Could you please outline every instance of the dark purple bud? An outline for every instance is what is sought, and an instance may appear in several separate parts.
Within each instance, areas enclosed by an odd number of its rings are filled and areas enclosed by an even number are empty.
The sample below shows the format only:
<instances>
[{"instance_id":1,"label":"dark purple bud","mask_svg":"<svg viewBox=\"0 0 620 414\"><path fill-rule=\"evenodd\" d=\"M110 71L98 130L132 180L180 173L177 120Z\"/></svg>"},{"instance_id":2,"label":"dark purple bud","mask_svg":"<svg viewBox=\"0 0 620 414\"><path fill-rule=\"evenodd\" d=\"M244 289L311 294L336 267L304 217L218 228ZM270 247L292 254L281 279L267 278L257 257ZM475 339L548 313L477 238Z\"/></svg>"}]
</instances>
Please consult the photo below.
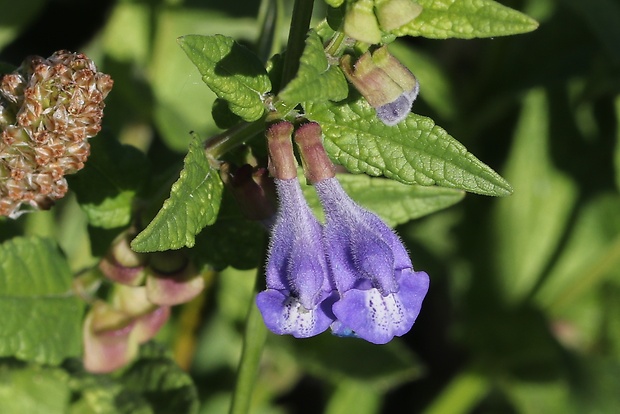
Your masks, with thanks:
<instances>
[{"instance_id":1,"label":"dark purple bud","mask_svg":"<svg viewBox=\"0 0 620 414\"><path fill-rule=\"evenodd\" d=\"M237 202L240 209L244 216L251 220L256 220L264 222L270 219L276 213L276 201L275 186L272 179L269 177L265 168L259 168L246 164L236 169L231 168L230 164L224 162L220 167L220 173L223 181L230 190Z\"/></svg>"}]
</instances>

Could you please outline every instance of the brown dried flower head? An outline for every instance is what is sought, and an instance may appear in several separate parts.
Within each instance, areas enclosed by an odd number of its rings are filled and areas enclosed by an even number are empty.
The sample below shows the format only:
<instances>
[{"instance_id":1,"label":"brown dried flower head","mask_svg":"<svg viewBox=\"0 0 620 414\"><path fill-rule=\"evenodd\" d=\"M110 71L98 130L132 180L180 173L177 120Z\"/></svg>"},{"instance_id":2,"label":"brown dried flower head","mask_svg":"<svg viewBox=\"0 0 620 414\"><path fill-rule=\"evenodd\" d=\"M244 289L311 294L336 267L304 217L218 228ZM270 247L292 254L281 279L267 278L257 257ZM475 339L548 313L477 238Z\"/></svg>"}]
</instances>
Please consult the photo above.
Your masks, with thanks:
<instances>
[{"instance_id":1,"label":"brown dried flower head","mask_svg":"<svg viewBox=\"0 0 620 414\"><path fill-rule=\"evenodd\" d=\"M74 173L82 168L90 152L88 140L100 131L105 98L113 87L113 82L109 75L97 71L95 64L83 54L59 51L48 58L34 57L27 58L17 70L3 76L0 81L0 215L15 218L27 211L34 209L47 209L58 199L62 198L69 189L64 175Z\"/></svg>"}]
</instances>

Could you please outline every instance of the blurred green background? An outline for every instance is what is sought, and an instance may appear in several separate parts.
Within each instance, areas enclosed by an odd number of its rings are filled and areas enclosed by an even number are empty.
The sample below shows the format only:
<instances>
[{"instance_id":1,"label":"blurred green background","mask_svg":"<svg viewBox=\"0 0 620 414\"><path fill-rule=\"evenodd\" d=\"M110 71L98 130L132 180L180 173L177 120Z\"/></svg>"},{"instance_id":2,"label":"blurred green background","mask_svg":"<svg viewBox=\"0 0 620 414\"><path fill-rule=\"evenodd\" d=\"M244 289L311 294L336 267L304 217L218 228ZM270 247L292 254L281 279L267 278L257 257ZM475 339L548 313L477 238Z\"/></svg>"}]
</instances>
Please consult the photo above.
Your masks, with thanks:
<instances>
[{"instance_id":1,"label":"blurred green background","mask_svg":"<svg viewBox=\"0 0 620 414\"><path fill-rule=\"evenodd\" d=\"M412 111L429 117L512 183L515 194L502 200L469 194L459 205L397 228L409 248L415 269L428 271L432 285L416 325L408 335L383 347L324 335L304 341L269 334L253 401L252 413L620 413L620 0L513 0L500 2L538 19L541 27L531 34L476 40L402 38L390 48L418 77L422 88ZM102 139L115 139L143 150L156 171L177 168L194 131L205 138L219 131L210 117L214 96L176 42L178 35L224 33L253 48L259 36L259 0L230 1L208 0L48 0L0 1L0 62L17 65L30 54L48 56L59 48L84 52L116 81L107 103ZM159 339L170 346L196 383L203 413L224 413L228 408L255 271L228 269L216 277L203 297L178 309ZM0 241L18 234L44 234L56 237L76 271L97 261L96 242L86 230L86 220L71 197L52 210L0 223ZM290 12L284 14L280 34L285 41ZM324 16L324 6L317 1L316 17ZM185 329L188 324L199 328L195 337Z\"/></svg>"}]
</instances>

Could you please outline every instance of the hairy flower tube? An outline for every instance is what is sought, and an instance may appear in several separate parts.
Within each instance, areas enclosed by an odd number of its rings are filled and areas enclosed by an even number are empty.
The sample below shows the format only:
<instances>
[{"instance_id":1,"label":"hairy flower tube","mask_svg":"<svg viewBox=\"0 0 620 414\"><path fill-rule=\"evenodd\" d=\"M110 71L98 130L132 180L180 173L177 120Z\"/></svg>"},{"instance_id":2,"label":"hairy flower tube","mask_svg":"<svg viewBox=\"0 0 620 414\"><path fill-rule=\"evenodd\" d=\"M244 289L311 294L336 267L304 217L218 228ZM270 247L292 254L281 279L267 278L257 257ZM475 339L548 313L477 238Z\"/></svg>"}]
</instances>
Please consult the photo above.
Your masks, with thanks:
<instances>
[{"instance_id":1,"label":"hairy flower tube","mask_svg":"<svg viewBox=\"0 0 620 414\"><path fill-rule=\"evenodd\" d=\"M413 74L397 59L389 53L386 45L371 52L366 52L353 64L351 55L345 55L341 60L341 68L348 79L376 111L377 117L385 124L389 126L396 125L407 117L419 92L419 84Z\"/></svg>"},{"instance_id":2,"label":"hairy flower tube","mask_svg":"<svg viewBox=\"0 0 620 414\"><path fill-rule=\"evenodd\" d=\"M272 126L267 132L269 153L270 170L275 182L279 205L271 232L266 269L266 281L267 289L257 295L257 305L269 330L277 334L289 334L299 338L311 337L325 331L332 323L334 319L331 309L331 304L336 299L332 293L334 289L328 278L328 268L322 241L322 227L308 207L297 178L296 165L290 138L293 128L292 123L282 122Z\"/></svg>"},{"instance_id":3,"label":"hairy flower tube","mask_svg":"<svg viewBox=\"0 0 620 414\"><path fill-rule=\"evenodd\" d=\"M326 221L323 232L323 240L327 255L331 276L340 296L331 308L336 319L331 326L335 335L356 336L377 344L387 343L396 336L402 336L411 329L420 311L422 302L429 288L429 276L424 272L415 272L406 250L398 236L376 215L362 208L347 195L334 175L331 163L322 147L320 126L314 122L294 137L300 149L306 175L315 188L325 213Z\"/></svg>"},{"instance_id":4,"label":"hairy flower tube","mask_svg":"<svg viewBox=\"0 0 620 414\"><path fill-rule=\"evenodd\" d=\"M48 58L30 57L15 72L2 76L0 83L0 215L15 218L29 209L46 209L66 194L68 187L65 175L74 173L82 168L90 152L88 140L100 131L105 98L111 90L113 82L109 75L99 72L92 61L82 54L59 51Z\"/></svg>"}]
</instances>

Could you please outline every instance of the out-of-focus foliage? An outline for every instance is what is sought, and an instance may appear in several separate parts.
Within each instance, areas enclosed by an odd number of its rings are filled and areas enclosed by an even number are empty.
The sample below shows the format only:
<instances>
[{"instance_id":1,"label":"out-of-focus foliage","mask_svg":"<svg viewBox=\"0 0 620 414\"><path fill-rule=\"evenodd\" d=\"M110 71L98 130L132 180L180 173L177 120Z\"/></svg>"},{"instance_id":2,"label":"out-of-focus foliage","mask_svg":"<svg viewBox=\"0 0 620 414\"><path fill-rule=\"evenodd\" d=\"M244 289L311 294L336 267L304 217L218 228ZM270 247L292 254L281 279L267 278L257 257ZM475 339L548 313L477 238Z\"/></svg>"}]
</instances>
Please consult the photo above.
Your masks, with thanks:
<instances>
[{"instance_id":1,"label":"out-of-focus foliage","mask_svg":"<svg viewBox=\"0 0 620 414\"><path fill-rule=\"evenodd\" d=\"M342 180L354 197L396 225L409 249L414 267L429 273L432 285L417 323L409 334L383 347L325 335L303 341L269 334L251 402L251 413L381 413L402 412L449 413L614 413L620 405L620 199L620 3L616 0L508 0L499 2L539 21L537 31L515 36L468 40L434 40L405 36L389 47L420 80L421 92L412 109L418 120L433 119L441 134L427 139L459 140L476 158L474 164L450 171L454 177L445 181L471 184L469 190L494 194L507 193L509 182L514 194L500 199L467 194L460 204L421 219L417 217L449 206L464 197L460 190L409 187L391 180L383 189L399 194L393 199L374 192L386 178L348 177ZM0 308L17 305L23 312L3 313L0 326L0 412L149 413L177 412L227 413L243 339L243 324L253 296L254 280L265 243L259 224L245 221L208 163L197 155L198 137L193 144L191 130L203 139L220 132L210 115L215 97L176 40L181 36L222 34L264 57L255 45L267 13L257 0L226 2L183 0L107 0L97 5L97 16L89 15L90 2L58 1L0 2L0 61L16 67L26 54L48 55L61 47L85 51L116 83L106 102L103 133L94 138L90 163L69 182L73 194L48 211L25 215L15 221L0 218ZM113 239L133 221L148 229L134 247L148 251L195 245L187 254L200 264L222 269L199 298L176 309L169 324L156 339L170 354L149 343L140 358L118 374L96 376L84 372L78 363L83 302L72 293L71 274L87 302L96 287L88 282L99 278L95 266ZM345 152L331 117L346 112L345 107L308 108L308 113L325 123L331 154L352 169L416 183L400 165L384 163L378 150L371 166ZM193 205L164 205L171 192L204 199L215 189L224 193L220 208L198 212ZM451 15L430 9L405 30L412 35L444 32L422 24ZM285 2L272 31L282 45L286 38L291 2ZM523 14L506 14L503 25L533 25ZM387 142L391 151L410 147L404 136ZM467 176L475 168L491 172L486 183ZM309 89L288 90L290 101L306 99ZM252 143L245 158L263 157L261 144ZM183 209L204 220L186 227ZM39 272L46 282L30 283L27 276ZM327 6L317 0L314 15L323 16ZM429 155L425 147L410 153L417 159ZM240 109L237 114L249 120L257 117ZM459 1L418 2L438 6ZM469 8L489 1L463 2ZM215 224L196 234L217 217Z\"/></svg>"}]
</instances>

